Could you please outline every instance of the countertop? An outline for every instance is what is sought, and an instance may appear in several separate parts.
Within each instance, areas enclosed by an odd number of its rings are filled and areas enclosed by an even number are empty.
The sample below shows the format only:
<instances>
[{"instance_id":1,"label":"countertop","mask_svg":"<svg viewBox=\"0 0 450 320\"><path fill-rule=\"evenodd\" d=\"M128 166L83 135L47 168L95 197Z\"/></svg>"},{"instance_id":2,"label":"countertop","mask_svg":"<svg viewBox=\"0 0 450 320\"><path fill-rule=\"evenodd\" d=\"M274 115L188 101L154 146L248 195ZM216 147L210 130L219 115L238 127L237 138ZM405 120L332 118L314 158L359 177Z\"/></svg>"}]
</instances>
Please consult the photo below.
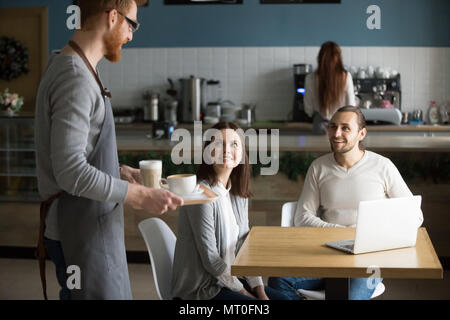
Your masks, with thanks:
<instances>
[{"instance_id":1,"label":"countertop","mask_svg":"<svg viewBox=\"0 0 450 320\"><path fill-rule=\"evenodd\" d=\"M366 130L377 132L414 132L450 132L450 125L368 125ZM305 132L312 131L312 124L303 122L280 122L262 121L260 122L256 122L250 127L255 129L280 129L280 132ZM133 123L131 124L116 124L116 130L151 130L152 126L151 123ZM176 125L176 128L183 128L193 130L194 124L184 123ZM205 129L209 128L213 125L206 124L202 124L202 128ZM249 127L243 127L243 129L248 129Z\"/></svg>"},{"instance_id":2,"label":"countertop","mask_svg":"<svg viewBox=\"0 0 450 320\"><path fill-rule=\"evenodd\" d=\"M363 142L368 150L378 152L450 152L450 137L446 136L425 137L421 136L367 136ZM180 142L167 139L161 139L159 140L148 138L144 132L140 133L132 132L118 132L117 137L118 151L161 151L170 152L174 146L179 144ZM330 148L328 140L325 136L286 135L280 134L279 139L279 151L316 152L330 152ZM194 146L194 150L201 150L202 146ZM247 148L249 150L253 150L255 147ZM268 139L270 149L270 139Z\"/></svg>"}]
</instances>

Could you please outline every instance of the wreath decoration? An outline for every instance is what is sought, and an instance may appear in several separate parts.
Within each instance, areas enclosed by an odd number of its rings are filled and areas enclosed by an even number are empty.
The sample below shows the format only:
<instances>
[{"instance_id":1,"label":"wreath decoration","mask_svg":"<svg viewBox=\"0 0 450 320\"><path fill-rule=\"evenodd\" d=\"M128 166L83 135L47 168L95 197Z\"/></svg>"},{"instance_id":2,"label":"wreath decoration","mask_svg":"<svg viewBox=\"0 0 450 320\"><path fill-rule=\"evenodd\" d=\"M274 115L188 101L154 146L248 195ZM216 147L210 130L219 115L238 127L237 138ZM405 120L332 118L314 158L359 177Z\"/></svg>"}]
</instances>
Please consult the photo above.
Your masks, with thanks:
<instances>
[{"instance_id":1,"label":"wreath decoration","mask_svg":"<svg viewBox=\"0 0 450 320\"><path fill-rule=\"evenodd\" d=\"M0 39L0 79L4 80L9 81L29 72L28 65L29 57L28 53L28 49L22 45L19 41L13 38L2 36Z\"/></svg>"}]
</instances>

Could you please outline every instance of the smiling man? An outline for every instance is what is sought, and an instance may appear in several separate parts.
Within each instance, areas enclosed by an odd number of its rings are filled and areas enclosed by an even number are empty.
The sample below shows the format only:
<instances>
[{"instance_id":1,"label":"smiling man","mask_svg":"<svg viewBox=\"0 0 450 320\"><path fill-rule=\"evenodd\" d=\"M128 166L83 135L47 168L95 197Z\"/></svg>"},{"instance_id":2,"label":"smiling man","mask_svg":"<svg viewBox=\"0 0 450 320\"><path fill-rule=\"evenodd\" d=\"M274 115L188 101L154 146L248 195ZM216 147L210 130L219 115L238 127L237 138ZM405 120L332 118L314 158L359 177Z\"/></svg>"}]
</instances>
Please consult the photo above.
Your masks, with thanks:
<instances>
[{"instance_id":1,"label":"smiling man","mask_svg":"<svg viewBox=\"0 0 450 320\"><path fill-rule=\"evenodd\" d=\"M294 220L295 226L334 227L352 226L356 225L357 209L360 201L411 196L411 192L393 163L387 158L373 152L364 149L363 141L367 133L365 118L359 108L347 106L339 109L331 119L328 128L328 137L332 152L317 159L312 163L307 173L304 186L298 204Z\"/></svg>"},{"instance_id":2,"label":"smiling man","mask_svg":"<svg viewBox=\"0 0 450 320\"><path fill-rule=\"evenodd\" d=\"M324 227L353 227L356 223L358 206L360 201L412 196L412 194L395 166L389 159L370 151L364 150L362 143L367 133L365 118L359 108L349 106L345 106L336 111L329 123L328 130L328 136L332 152L317 159L313 162L308 170L301 195L298 201L294 221L295 226ZM324 288L324 280L320 278L293 278L269 278L269 286L282 291L292 299L300 299L297 293L298 289L320 290ZM375 289L367 286L366 278L350 279L349 299L369 299Z\"/></svg>"},{"instance_id":3,"label":"smiling man","mask_svg":"<svg viewBox=\"0 0 450 320\"><path fill-rule=\"evenodd\" d=\"M51 56L40 84L36 102L35 129L38 187L43 201L41 205L41 222L37 253L40 262L41 276L45 298L45 258L47 254L55 264L58 281L62 288L60 294L60 299L131 299L131 294L124 240L123 203L128 204L154 214L161 214L183 203L182 199L166 190L149 188L142 185L139 170L126 166L119 167L113 116L110 101L111 94L103 86L96 70L97 64L103 57L112 62L120 61L122 45L132 40L134 32L138 29L137 16L137 5L135 0L79 0L78 4L81 12L81 29L76 31L71 41L60 51ZM67 269L70 265L80 272L70 275L78 285L67 287Z\"/></svg>"}]
</instances>

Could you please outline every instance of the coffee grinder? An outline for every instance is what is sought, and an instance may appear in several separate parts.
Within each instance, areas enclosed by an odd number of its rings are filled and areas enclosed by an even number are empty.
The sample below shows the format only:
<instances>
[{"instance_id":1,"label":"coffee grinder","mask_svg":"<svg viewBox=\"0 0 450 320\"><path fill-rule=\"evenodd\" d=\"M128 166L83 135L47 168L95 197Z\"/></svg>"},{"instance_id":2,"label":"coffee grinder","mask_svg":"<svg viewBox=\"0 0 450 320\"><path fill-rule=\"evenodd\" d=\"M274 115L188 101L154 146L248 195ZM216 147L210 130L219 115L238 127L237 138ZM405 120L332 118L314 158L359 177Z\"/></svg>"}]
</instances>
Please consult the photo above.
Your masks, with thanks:
<instances>
[{"instance_id":1,"label":"coffee grinder","mask_svg":"<svg viewBox=\"0 0 450 320\"><path fill-rule=\"evenodd\" d=\"M312 65L308 64L294 64L294 87L295 89L293 107L293 121L298 122L312 122L312 118L308 116L304 110L305 81L306 75L312 72Z\"/></svg>"}]
</instances>

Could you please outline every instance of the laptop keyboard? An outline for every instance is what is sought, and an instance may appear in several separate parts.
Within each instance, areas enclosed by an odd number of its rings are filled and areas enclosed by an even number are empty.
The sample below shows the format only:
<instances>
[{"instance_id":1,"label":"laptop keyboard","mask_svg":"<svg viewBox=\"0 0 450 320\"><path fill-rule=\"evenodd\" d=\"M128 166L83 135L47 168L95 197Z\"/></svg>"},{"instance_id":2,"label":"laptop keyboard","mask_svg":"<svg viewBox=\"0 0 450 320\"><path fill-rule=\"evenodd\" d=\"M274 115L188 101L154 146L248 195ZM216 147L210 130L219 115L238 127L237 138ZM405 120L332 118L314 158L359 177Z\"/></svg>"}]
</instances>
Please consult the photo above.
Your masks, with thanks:
<instances>
[{"instance_id":1,"label":"laptop keyboard","mask_svg":"<svg viewBox=\"0 0 450 320\"><path fill-rule=\"evenodd\" d=\"M353 244L348 244L350 245L342 245L342 247L350 250L353 250L354 246Z\"/></svg>"},{"instance_id":2,"label":"laptop keyboard","mask_svg":"<svg viewBox=\"0 0 450 320\"><path fill-rule=\"evenodd\" d=\"M346 251L353 252L354 248L354 240L340 240L342 241L330 242L329 242L325 244L333 248L340 249Z\"/></svg>"},{"instance_id":3,"label":"laptop keyboard","mask_svg":"<svg viewBox=\"0 0 450 320\"><path fill-rule=\"evenodd\" d=\"M354 247L354 240L344 240L346 241L342 241L339 245L339 246L349 250L353 251Z\"/></svg>"}]
</instances>

